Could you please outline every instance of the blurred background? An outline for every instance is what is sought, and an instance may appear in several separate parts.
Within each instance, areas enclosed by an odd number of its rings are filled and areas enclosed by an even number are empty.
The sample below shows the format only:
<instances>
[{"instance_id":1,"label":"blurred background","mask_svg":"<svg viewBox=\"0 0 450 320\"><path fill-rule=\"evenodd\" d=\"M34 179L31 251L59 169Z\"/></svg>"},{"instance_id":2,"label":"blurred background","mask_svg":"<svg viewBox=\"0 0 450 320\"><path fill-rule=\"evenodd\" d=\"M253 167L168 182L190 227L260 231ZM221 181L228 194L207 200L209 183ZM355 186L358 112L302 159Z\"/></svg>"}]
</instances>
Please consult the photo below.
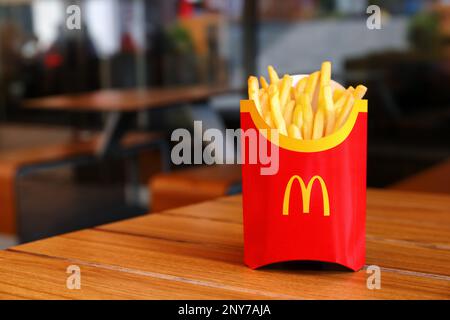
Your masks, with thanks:
<instances>
[{"instance_id":1,"label":"blurred background","mask_svg":"<svg viewBox=\"0 0 450 320\"><path fill-rule=\"evenodd\" d=\"M0 247L28 241L138 215L240 192L240 168L234 165L212 166L174 166L170 160L170 135L174 127L192 129L193 120L202 120L205 128L239 128L239 100L246 97L246 81L249 74L266 75L266 66L272 63L280 74L309 73L318 69L322 61L329 60L333 62L333 78L347 86L362 83L368 87L369 115L368 186L430 192L450 192L450 125L450 1L403 0L381 1L357 0L156 0L152 1L136 0L0 0ZM381 8L381 29L369 30L367 7L374 4Z\"/></svg>"}]
</instances>

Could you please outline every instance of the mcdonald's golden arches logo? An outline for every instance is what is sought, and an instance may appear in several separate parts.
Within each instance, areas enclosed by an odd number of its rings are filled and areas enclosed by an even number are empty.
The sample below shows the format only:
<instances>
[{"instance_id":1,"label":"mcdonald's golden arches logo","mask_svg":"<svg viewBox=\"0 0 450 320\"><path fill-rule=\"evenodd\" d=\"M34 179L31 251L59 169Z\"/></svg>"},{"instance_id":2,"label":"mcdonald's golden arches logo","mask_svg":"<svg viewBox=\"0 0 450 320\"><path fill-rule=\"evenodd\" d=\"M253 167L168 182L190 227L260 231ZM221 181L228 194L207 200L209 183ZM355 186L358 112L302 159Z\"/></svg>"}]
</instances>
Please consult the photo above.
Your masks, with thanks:
<instances>
[{"instance_id":1,"label":"mcdonald's golden arches logo","mask_svg":"<svg viewBox=\"0 0 450 320\"><path fill-rule=\"evenodd\" d=\"M328 191L326 185L324 181L320 176L316 175L311 178L307 186L301 177L297 175L291 177L286 186L284 194L283 207L283 215L289 215L289 208L290 198L292 185L296 180L299 184L301 189L303 204L303 213L309 213L310 209L310 201L312 188L316 179L320 184L322 192L323 202L323 216L330 216L330 209Z\"/></svg>"}]
</instances>

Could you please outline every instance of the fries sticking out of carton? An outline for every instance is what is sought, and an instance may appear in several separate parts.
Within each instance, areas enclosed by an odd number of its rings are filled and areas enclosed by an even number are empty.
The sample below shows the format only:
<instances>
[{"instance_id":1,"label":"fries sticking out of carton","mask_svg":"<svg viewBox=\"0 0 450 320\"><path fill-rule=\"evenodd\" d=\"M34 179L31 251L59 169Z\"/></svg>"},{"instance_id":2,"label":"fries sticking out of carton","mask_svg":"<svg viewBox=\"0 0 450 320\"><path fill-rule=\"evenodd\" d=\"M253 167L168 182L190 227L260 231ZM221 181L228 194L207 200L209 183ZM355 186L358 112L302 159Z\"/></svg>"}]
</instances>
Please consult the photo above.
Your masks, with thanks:
<instances>
[{"instance_id":1,"label":"fries sticking out of carton","mask_svg":"<svg viewBox=\"0 0 450 320\"><path fill-rule=\"evenodd\" d=\"M340 129L348 119L356 100L362 99L367 91L365 86L359 84L356 88L350 87L346 89L337 84L332 82L331 77L332 64L328 61L322 63L321 70L302 77L295 82L292 76L286 75L280 78L273 66L268 66L269 82L261 75L259 83L257 77L251 75L248 80L248 91L249 99L254 101L256 107L261 116L269 127L279 130L279 133L296 139L315 140L332 134Z\"/></svg>"}]
</instances>

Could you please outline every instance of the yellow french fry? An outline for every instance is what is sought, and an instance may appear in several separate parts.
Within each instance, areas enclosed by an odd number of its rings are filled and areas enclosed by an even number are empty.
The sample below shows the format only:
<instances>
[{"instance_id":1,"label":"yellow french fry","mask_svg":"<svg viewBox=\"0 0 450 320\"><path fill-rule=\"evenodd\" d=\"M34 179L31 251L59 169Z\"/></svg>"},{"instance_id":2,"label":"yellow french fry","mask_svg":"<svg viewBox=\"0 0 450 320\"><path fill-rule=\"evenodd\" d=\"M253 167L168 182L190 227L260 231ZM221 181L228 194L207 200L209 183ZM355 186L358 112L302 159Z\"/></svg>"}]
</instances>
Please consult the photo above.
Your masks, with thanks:
<instances>
[{"instance_id":1,"label":"yellow french fry","mask_svg":"<svg viewBox=\"0 0 450 320\"><path fill-rule=\"evenodd\" d=\"M334 131L335 132L340 129L347 119L353 107L354 101L354 99L353 95L348 95L347 101L346 102L339 114L336 120Z\"/></svg>"},{"instance_id":2,"label":"yellow french fry","mask_svg":"<svg viewBox=\"0 0 450 320\"><path fill-rule=\"evenodd\" d=\"M291 87L290 92L290 99L295 101L296 98L295 87Z\"/></svg>"},{"instance_id":3,"label":"yellow french fry","mask_svg":"<svg viewBox=\"0 0 450 320\"><path fill-rule=\"evenodd\" d=\"M262 88L266 89L267 90L269 86L269 85L264 77L265 76L260 76L260 81Z\"/></svg>"},{"instance_id":4,"label":"yellow french fry","mask_svg":"<svg viewBox=\"0 0 450 320\"><path fill-rule=\"evenodd\" d=\"M337 101L335 101L334 105L335 113L338 114L339 114L341 110L348 98L348 97L350 94L348 91L344 90L342 94Z\"/></svg>"},{"instance_id":5,"label":"yellow french fry","mask_svg":"<svg viewBox=\"0 0 450 320\"><path fill-rule=\"evenodd\" d=\"M334 131L336 119L336 115L334 110L330 110L332 111L328 111L325 116L326 123L325 128L325 132L324 136L326 136L332 134Z\"/></svg>"},{"instance_id":6,"label":"yellow french fry","mask_svg":"<svg viewBox=\"0 0 450 320\"><path fill-rule=\"evenodd\" d=\"M345 91L344 93L335 105L335 108L337 117L338 119L338 116L342 111L346 105L347 101L349 101L351 95L353 97L355 89L353 86L349 86ZM333 130L336 131L336 130L337 129Z\"/></svg>"},{"instance_id":7,"label":"yellow french fry","mask_svg":"<svg viewBox=\"0 0 450 320\"><path fill-rule=\"evenodd\" d=\"M322 108L319 108L316 113L314 117L314 122L313 126L312 139L319 139L323 137L324 127L324 122L325 118L324 111Z\"/></svg>"},{"instance_id":8,"label":"yellow french fry","mask_svg":"<svg viewBox=\"0 0 450 320\"><path fill-rule=\"evenodd\" d=\"M339 115L341 114L344 108L348 108L350 107L346 104L349 100L351 102L350 111L353 103L354 103L354 99L351 99L351 97L354 97L355 88L353 86L349 86L345 91L345 92L335 105L336 113L336 122L338 122ZM336 128L333 130L335 131L338 129ZM343 119L339 120L343 122Z\"/></svg>"},{"instance_id":9,"label":"yellow french fry","mask_svg":"<svg viewBox=\"0 0 450 320\"><path fill-rule=\"evenodd\" d=\"M259 113L262 114L262 111L259 98L259 88L258 79L254 76L250 76L248 79L248 93L249 99L254 101L256 107Z\"/></svg>"},{"instance_id":10,"label":"yellow french fry","mask_svg":"<svg viewBox=\"0 0 450 320\"><path fill-rule=\"evenodd\" d=\"M268 111L265 115L264 119L267 125L271 128L273 128L273 123L271 115L270 111L269 113Z\"/></svg>"},{"instance_id":11,"label":"yellow french fry","mask_svg":"<svg viewBox=\"0 0 450 320\"><path fill-rule=\"evenodd\" d=\"M324 87L324 96L325 106L327 110L335 110L334 104L333 97L332 89L330 85L328 85Z\"/></svg>"},{"instance_id":12,"label":"yellow french fry","mask_svg":"<svg viewBox=\"0 0 450 320\"><path fill-rule=\"evenodd\" d=\"M269 65L268 68L269 77L271 84L277 84L279 81L279 77L276 71L272 65Z\"/></svg>"},{"instance_id":13,"label":"yellow french fry","mask_svg":"<svg viewBox=\"0 0 450 320\"><path fill-rule=\"evenodd\" d=\"M267 91L265 89L260 97L260 102L263 116L270 112L269 101L269 96Z\"/></svg>"},{"instance_id":14,"label":"yellow french fry","mask_svg":"<svg viewBox=\"0 0 450 320\"><path fill-rule=\"evenodd\" d=\"M334 104L332 98L332 93L331 86L329 85L327 85L322 88L322 100L320 105L318 106L321 108L326 110L334 110Z\"/></svg>"},{"instance_id":15,"label":"yellow french fry","mask_svg":"<svg viewBox=\"0 0 450 320\"><path fill-rule=\"evenodd\" d=\"M331 77L331 62L327 61L324 61L321 66L320 77L319 98L319 104L322 103L322 100L324 96L323 93L323 88L330 85Z\"/></svg>"},{"instance_id":16,"label":"yellow french fry","mask_svg":"<svg viewBox=\"0 0 450 320\"><path fill-rule=\"evenodd\" d=\"M292 80L290 76L288 75L284 75L282 81L281 79L280 96L280 100L281 110L283 114L284 112L284 110L290 96L290 90L292 86Z\"/></svg>"},{"instance_id":17,"label":"yellow french fry","mask_svg":"<svg viewBox=\"0 0 450 320\"><path fill-rule=\"evenodd\" d=\"M327 86L330 85L331 75L331 62L327 61L326 61L321 64L320 78L320 83L321 87Z\"/></svg>"},{"instance_id":18,"label":"yellow french fry","mask_svg":"<svg viewBox=\"0 0 450 320\"><path fill-rule=\"evenodd\" d=\"M303 123L303 135L304 139L311 139L312 132L313 120L314 117L310 100L309 95L305 93L304 93L299 96L299 100L301 107L302 105Z\"/></svg>"},{"instance_id":19,"label":"yellow french fry","mask_svg":"<svg viewBox=\"0 0 450 320\"><path fill-rule=\"evenodd\" d=\"M358 85L355 90L354 89L353 95L356 101L362 99L367 91L367 87L366 87L362 85Z\"/></svg>"},{"instance_id":20,"label":"yellow french fry","mask_svg":"<svg viewBox=\"0 0 450 320\"><path fill-rule=\"evenodd\" d=\"M298 139L302 139L302 135L300 129L294 124L290 124L288 128L288 136L292 138Z\"/></svg>"},{"instance_id":21,"label":"yellow french fry","mask_svg":"<svg viewBox=\"0 0 450 320\"><path fill-rule=\"evenodd\" d=\"M302 134L304 139L307 140L311 140L312 130L312 124L310 123L304 123L302 129Z\"/></svg>"},{"instance_id":22,"label":"yellow french fry","mask_svg":"<svg viewBox=\"0 0 450 320\"><path fill-rule=\"evenodd\" d=\"M262 96L264 95L264 93L265 91L263 88L259 89L258 94L258 96L261 103Z\"/></svg>"},{"instance_id":23,"label":"yellow french fry","mask_svg":"<svg viewBox=\"0 0 450 320\"><path fill-rule=\"evenodd\" d=\"M336 88L335 90L334 88L333 97L333 101L336 103L343 95L346 91L345 89Z\"/></svg>"},{"instance_id":24,"label":"yellow french fry","mask_svg":"<svg viewBox=\"0 0 450 320\"><path fill-rule=\"evenodd\" d=\"M292 124L296 125L300 130L302 129L303 125L303 113L301 104L299 102L297 99L296 104L292 117Z\"/></svg>"},{"instance_id":25,"label":"yellow french fry","mask_svg":"<svg viewBox=\"0 0 450 320\"><path fill-rule=\"evenodd\" d=\"M316 71L308 76L308 78L306 86L304 92L308 94L309 96L310 101L312 101L314 97L316 89L320 75L320 71Z\"/></svg>"},{"instance_id":26,"label":"yellow french fry","mask_svg":"<svg viewBox=\"0 0 450 320\"><path fill-rule=\"evenodd\" d=\"M290 100L286 105L283 116L284 118L285 123L288 128L291 123L292 123L292 119L295 106L295 102L294 100Z\"/></svg>"},{"instance_id":27,"label":"yellow french fry","mask_svg":"<svg viewBox=\"0 0 450 320\"><path fill-rule=\"evenodd\" d=\"M280 134L287 135L287 131L286 127L281 110L278 87L275 85L271 84L269 87L269 94L270 108L272 120L275 128L278 129Z\"/></svg>"},{"instance_id":28,"label":"yellow french fry","mask_svg":"<svg viewBox=\"0 0 450 320\"><path fill-rule=\"evenodd\" d=\"M308 80L308 77L306 76L298 81L295 87L295 89L296 97L303 93L304 93Z\"/></svg>"},{"instance_id":29,"label":"yellow french fry","mask_svg":"<svg viewBox=\"0 0 450 320\"><path fill-rule=\"evenodd\" d=\"M333 132L335 124L335 109L333 101L331 86L327 85L323 87L323 94L326 125L325 126L325 136L330 134Z\"/></svg>"}]
</instances>

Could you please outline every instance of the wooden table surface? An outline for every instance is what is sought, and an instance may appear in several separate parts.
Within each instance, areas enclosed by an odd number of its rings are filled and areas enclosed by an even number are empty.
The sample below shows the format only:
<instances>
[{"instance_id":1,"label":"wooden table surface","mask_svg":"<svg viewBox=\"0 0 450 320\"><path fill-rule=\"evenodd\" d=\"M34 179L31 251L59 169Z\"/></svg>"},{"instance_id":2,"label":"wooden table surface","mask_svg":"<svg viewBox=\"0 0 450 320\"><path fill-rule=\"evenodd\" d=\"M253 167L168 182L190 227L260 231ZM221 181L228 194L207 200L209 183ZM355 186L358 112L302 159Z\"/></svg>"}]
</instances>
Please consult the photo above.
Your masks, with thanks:
<instances>
[{"instance_id":1,"label":"wooden table surface","mask_svg":"<svg viewBox=\"0 0 450 320\"><path fill-rule=\"evenodd\" d=\"M368 290L366 284L368 275L365 270L354 272L325 268L320 269L294 264L266 267L259 270L250 270L243 263L242 214L240 196L227 197L212 201L97 227L17 246L0 253L0 298L63 299L90 299L94 298L131 299L180 299L217 299L327 299L332 298L351 299L450 299L450 196L370 189L368 193L367 244L367 264L381 266L381 290ZM66 289L66 268L70 265L78 265L81 270L81 290Z\"/></svg>"},{"instance_id":2,"label":"wooden table surface","mask_svg":"<svg viewBox=\"0 0 450 320\"><path fill-rule=\"evenodd\" d=\"M126 112L134 112L154 108L158 108L176 104L194 102L210 98L215 95L231 92L238 90L229 87L221 86L212 86L199 85L195 86L188 86L169 88L131 89L102 90L76 94L68 94L30 99L25 100L23 104L25 108L71 111L82 111L105 112L115 111Z\"/></svg>"}]
</instances>

